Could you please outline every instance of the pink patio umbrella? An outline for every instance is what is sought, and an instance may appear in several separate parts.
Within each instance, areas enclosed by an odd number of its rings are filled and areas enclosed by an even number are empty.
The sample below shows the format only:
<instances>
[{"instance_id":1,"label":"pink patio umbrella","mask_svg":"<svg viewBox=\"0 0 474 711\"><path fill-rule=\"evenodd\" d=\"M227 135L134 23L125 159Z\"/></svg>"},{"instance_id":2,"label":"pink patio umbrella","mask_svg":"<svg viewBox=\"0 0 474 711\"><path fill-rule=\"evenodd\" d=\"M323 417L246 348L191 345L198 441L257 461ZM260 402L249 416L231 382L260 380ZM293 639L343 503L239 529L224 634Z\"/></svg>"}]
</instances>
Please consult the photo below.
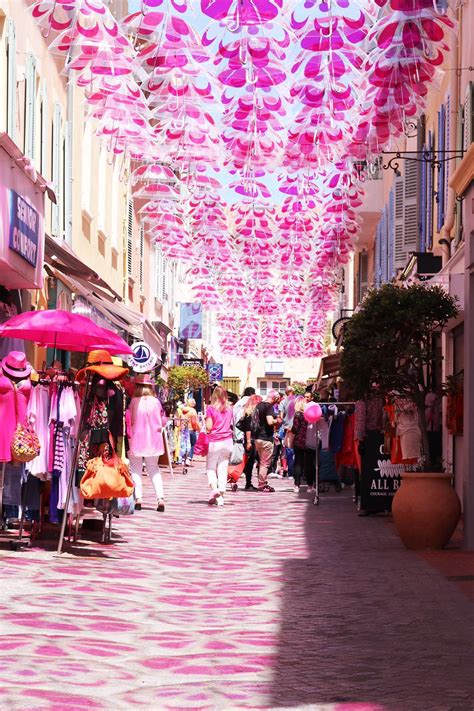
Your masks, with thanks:
<instances>
[{"instance_id":1,"label":"pink patio umbrella","mask_svg":"<svg viewBox=\"0 0 474 711\"><path fill-rule=\"evenodd\" d=\"M87 317L57 309L59 310L32 311L19 314L6 321L0 328L0 337L18 338L38 343L45 347L50 347L70 351L89 351L102 348L107 350L112 354L133 354L132 350L124 340L117 334L109 330L99 327Z\"/></svg>"}]
</instances>

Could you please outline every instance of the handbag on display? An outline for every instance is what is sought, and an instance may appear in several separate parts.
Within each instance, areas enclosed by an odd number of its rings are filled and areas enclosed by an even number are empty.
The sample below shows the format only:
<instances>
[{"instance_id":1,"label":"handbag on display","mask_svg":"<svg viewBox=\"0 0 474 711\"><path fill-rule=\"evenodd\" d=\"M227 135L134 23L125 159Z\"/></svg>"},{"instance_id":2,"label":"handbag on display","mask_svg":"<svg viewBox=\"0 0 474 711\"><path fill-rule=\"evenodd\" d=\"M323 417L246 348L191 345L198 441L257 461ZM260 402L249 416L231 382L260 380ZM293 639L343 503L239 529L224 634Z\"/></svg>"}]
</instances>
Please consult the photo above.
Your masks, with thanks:
<instances>
[{"instance_id":1,"label":"handbag on display","mask_svg":"<svg viewBox=\"0 0 474 711\"><path fill-rule=\"evenodd\" d=\"M239 442L234 442L233 448L229 462L230 465L237 465L243 462L245 451L243 443Z\"/></svg>"},{"instance_id":2,"label":"handbag on display","mask_svg":"<svg viewBox=\"0 0 474 711\"><path fill-rule=\"evenodd\" d=\"M209 436L203 429L198 435L194 449L194 454L198 456L207 456L209 449Z\"/></svg>"},{"instance_id":3,"label":"handbag on display","mask_svg":"<svg viewBox=\"0 0 474 711\"><path fill-rule=\"evenodd\" d=\"M134 493L128 497L114 498L111 502L111 513L121 516L126 516L133 515L135 510L135 503L136 499Z\"/></svg>"},{"instance_id":4,"label":"handbag on display","mask_svg":"<svg viewBox=\"0 0 474 711\"><path fill-rule=\"evenodd\" d=\"M112 456L108 458L102 455L89 460L86 465L86 470L80 482L80 489L82 496L86 499L93 499L102 498L106 499L115 498L126 498L132 495L134 490L134 485L128 467L121 458L117 456L115 450L112 445Z\"/></svg>"},{"instance_id":5,"label":"handbag on display","mask_svg":"<svg viewBox=\"0 0 474 711\"><path fill-rule=\"evenodd\" d=\"M28 421L22 424L18 421L18 405L16 388L14 385L14 396L15 410L17 425L11 440L11 451L12 461L23 462L29 462L36 458L39 454L41 448L39 438Z\"/></svg>"}]
</instances>

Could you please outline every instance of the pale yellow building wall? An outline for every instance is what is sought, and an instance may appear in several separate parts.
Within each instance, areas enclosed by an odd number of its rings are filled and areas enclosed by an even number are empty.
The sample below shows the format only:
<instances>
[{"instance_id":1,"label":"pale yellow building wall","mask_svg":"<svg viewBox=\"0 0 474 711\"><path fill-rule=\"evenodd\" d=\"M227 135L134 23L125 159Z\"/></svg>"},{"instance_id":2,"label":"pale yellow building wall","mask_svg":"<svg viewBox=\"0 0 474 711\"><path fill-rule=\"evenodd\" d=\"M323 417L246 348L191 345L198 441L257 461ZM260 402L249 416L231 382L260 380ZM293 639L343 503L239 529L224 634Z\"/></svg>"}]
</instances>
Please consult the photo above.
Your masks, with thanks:
<instances>
[{"instance_id":1,"label":"pale yellow building wall","mask_svg":"<svg viewBox=\"0 0 474 711\"><path fill-rule=\"evenodd\" d=\"M319 372L320 358L282 359L284 362L284 373L277 375L265 373L265 358L250 358L246 359L233 357L224 357L222 358L224 378L240 378L241 392L247 386L252 386L258 391L258 384L261 379L271 381L307 382L308 379L317 377Z\"/></svg>"}]
</instances>

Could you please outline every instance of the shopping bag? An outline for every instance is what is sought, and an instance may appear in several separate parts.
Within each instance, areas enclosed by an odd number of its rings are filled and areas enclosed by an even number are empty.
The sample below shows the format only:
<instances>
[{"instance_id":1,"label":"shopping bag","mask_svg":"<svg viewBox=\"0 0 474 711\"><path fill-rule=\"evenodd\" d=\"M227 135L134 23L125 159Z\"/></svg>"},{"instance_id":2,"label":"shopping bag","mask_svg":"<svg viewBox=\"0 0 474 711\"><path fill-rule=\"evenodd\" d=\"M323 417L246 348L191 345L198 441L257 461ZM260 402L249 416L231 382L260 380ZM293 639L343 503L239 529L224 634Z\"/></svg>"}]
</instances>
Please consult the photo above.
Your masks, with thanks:
<instances>
[{"instance_id":1,"label":"shopping bag","mask_svg":"<svg viewBox=\"0 0 474 711\"><path fill-rule=\"evenodd\" d=\"M136 499L134 493L128 497L121 497L112 499L111 506L111 513L121 516L126 516L133 515L135 510L135 503Z\"/></svg>"},{"instance_id":2,"label":"shopping bag","mask_svg":"<svg viewBox=\"0 0 474 711\"><path fill-rule=\"evenodd\" d=\"M103 455L87 461L86 470L81 480L80 485L81 494L85 499L110 498L115 498L128 497L134 492L134 484L127 467L121 458L114 453L108 460Z\"/></svg>"},{"instance_id":3,"label":"shopping bag","mask_svg":"<svg viewBox=\"0 0 474 711\"><path fill-rule=\"evenodd\" d=\"M243 460L245 452L244 445L240 442L234 442L233 449L229 461L230 465L236 465L240 464Z\"/></svg>"},{"instance_id":4,"label":"shopping bag","mask_svg":"<svg viewBox=\"0 0 474 711\"><path fill-rule=\"evenodd\" d=\"M198 456L207 456L209 449L209 436L204 430L199 433L194 449L194 454Z\"/></svg>"}]
</instances>

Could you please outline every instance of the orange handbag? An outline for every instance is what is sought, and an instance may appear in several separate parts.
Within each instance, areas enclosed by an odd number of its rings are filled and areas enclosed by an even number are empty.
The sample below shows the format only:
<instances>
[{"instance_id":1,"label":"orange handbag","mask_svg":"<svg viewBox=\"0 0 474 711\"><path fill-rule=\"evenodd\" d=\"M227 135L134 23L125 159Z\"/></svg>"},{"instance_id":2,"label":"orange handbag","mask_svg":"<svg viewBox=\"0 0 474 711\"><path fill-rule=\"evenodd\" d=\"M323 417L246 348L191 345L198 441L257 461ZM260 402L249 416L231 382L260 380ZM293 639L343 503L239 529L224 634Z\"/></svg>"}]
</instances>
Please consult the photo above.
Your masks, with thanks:
<instances>
[{"instance_id":1,"label":"orange handbag","mask_svg":"<svg viewBox=\"0 0 474 711\"><path fill-rule=\"evenodd\" d=\"M134 485L127 466L120 457L118 457L114 451L113 456L107 459L102 455L87 461L86 470L81 480L80 485L81 494L85 499L110 498L124 498L128 497L133 493Z\"/></svg>"}]
</instances>

